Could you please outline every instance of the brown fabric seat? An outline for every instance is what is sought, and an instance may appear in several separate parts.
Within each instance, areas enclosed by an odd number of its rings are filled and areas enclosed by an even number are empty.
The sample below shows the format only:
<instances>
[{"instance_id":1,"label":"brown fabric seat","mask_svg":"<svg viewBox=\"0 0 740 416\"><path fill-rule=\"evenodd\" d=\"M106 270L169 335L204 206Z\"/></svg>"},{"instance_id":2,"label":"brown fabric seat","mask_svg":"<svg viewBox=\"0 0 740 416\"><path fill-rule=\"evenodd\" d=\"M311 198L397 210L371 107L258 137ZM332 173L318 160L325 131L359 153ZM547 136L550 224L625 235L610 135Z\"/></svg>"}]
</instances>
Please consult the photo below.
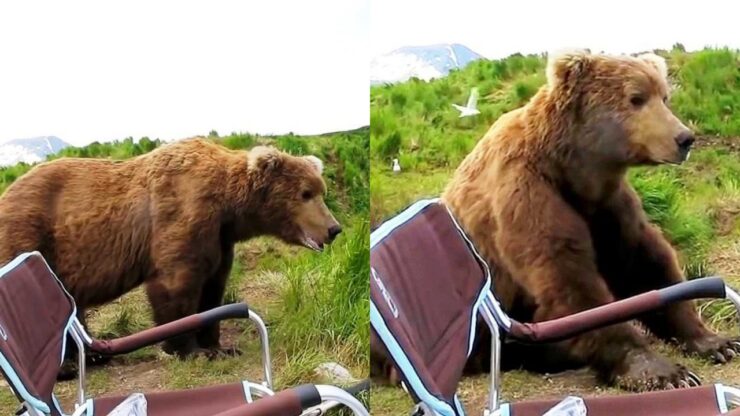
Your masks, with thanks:
<instances>
[{"instance_id":1,"label":"brown fabric seat","mask_svg":"<svg viewBox=\"0 0 740 416\"><path fill-rule=\"evenodd\" d=\"M471 251L462 232L452 220L446 208L433 200L424 200L413 205L397 216L378 227L371 235L371 317L373 342L382 344L398 369L405 384L416 401L424 401L442 415L462 414L462 407L456 397L457 385L470 352L473 333L477 318L477 308L489 290L490 281L486 269Z\"/></svg>"},{"instance_id":2,"label":"brown fabric seat","mask_svg":"<svg viewBox=\"0 0 740 416\"><path fill-rule=\"evenodd\" d=\"M273 396L258 399L248 404L242 382L185 390L150 393L145 394L147 402L147 416L210 416L221 415L244 416L271 416L275 415L290 416L297 416L301 414L304 408L319 404L321 399L316 390L310 386L302 386L278 392ZM127 396L96 398L93 406L94 412L92 416L105 416L124 400Z\"/></svg>"},{"instance_id":3,"label":"brown fabric seat","mask_svg":"<svg viewBox=\"0 0 740 416\"><path fill-rule=\"evenodd\" d=\"M53 403L53 389L59 369L63 359L67 333L76 312L73 300L66 292L41 255L36 252L21 255L0 270L0 367L4 376L21 402L25 401L37 410L55 416L60 415Z\"/></svg>"},{"instance_id":4,"label":"brown fabric seat","mask_svg":"<svg viewBox=\"0 0 740 416\"><path fill-rule=\"evenodd\" d=\"M517 339L535 342L556 340L606 325L630 319L640 313L677 301L702 297L723 298L726 294L724 282L716 277L698 279L636 296L556 320L531 324L522 324L506 316L493 296L490 271L448 209L437 200L421 200L381 225L371 234L371 342L391 359L413 399L443 416L465 415L456 395L456 390L474 338L476 321L479 313L489 325ZM725 397L721 393L721 385L635 395L608 396L584 399L590 416L638 416L643 415L688 416L713 416L726 409ZM505 404L500 408L502 416L541 416L560 401L553 400Z\"/></svg>"},{"instance_id":5,"label":"brown fabric seat","mask_svg":"<svg viewBox=\"0 0 740 416\"><path fill-rule=\"evenodd\" d=\"M594 397L584 399L587 408L588 416L714 416L721 414L721 410L717 401L717 391L713 384L699 387L643 393ZM541 416L558 403L561 400L544 400L542 401L530 401L511 404L508 412L503 412L503 416Z\"/></svg>"},{"instance_id":6,"label":"brown fabric seat","mask_svg":"<svg viewBox=\"0 0 740 416\"><path fill-rule=\"evenodd\" d=\"M85 334L76 318L76 309L73 300L38 251L21 255L0 269L0 369L20 401L40 415L63 416L52 391L64 357L66 346L67 334L74 332L85 343L104 353L119 353L133 350L223 319L249 316L249 308L244 304L225 305L117 340L105 341L94 340ZM185 390L151 393L146 393L148 414L152 416L186 415L191 416L247 416L300 415L303 410L321 403L321 397L316 387L310 385L300 386L248 403L243 382ZM128 396L119 396L88 400L84 405L88 416L105 416Z\"/></svg>"}]
</instances>

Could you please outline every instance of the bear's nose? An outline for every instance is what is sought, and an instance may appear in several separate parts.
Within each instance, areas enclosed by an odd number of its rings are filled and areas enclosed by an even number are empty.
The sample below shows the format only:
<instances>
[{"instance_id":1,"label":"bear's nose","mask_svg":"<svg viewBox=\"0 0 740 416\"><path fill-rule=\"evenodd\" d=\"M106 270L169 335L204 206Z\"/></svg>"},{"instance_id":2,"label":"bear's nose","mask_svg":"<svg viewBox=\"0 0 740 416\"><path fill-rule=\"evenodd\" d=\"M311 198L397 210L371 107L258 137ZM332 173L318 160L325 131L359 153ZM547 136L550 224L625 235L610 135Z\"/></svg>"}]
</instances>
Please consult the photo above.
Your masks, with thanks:
<instances>
[{"instance_id":1,"label":"bear's nose","mask_svg":"<svg viewBox=\"0 0 740 416\"><path fill-rule=\"evenodd\" d=\"M681 133L675 138L676 142L681 149L688 150L695 141L694 135L690 132L685 131Z\"/></svg>"},{"instance_id":2,"label":"bear's nose","mask_svg":"<svg viewBox=\"0 0 740 416\"><path fill-rule=\"evenodd\" d=\"M341 233L342 229L340 225L336 225L329 228L328 231L329 242L331 242L335 239L337 235Z\"/></svg>"}]
</instances>

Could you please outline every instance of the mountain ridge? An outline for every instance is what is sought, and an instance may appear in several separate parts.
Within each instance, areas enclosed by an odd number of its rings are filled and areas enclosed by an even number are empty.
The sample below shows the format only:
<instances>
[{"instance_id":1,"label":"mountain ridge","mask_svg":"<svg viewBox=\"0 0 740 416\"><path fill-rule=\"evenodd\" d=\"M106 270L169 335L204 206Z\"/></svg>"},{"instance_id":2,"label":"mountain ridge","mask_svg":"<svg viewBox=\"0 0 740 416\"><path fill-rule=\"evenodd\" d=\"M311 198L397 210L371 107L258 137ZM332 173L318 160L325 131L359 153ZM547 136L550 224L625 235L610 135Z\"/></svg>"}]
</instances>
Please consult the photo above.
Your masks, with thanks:
<instances>
[{"instance_id":1,"label":"mountain ridge","mask_svg":"<svg viewBox=\"0 0 740 416\"><path fill-rule=\"evenodd\" d=\"M54 154L71 145L56 136L38 136L27 138L13 139L0 144L0 166L11 166L21 162L29 164L37 163L45 160L48 155Z\"/></svg>"},{"instance_id":2,"label":"mountain ridge","mask_svg":"<svg viewBox=\"0 0 740 416\"><path fill-rule=\"evenodd\" d=\"M371 85L390 83L404 82L411 78L417 78L427 81L446 76L452 69L462 69L470 63L484 57L464 45L458 43L438 44L407 46L401 47L373 59L370 66L370 77Z\"/></svg>"}]
</instances>

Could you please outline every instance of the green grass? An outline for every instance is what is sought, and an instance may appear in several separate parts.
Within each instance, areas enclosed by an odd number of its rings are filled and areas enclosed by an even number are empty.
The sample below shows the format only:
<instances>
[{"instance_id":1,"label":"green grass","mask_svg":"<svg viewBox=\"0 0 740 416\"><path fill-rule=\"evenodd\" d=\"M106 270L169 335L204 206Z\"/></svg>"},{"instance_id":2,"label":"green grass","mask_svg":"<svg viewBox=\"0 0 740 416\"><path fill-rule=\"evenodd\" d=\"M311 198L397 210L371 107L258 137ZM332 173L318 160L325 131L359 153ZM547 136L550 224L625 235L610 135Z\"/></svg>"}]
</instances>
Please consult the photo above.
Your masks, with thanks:
<instances>
[{"instance_id":1,"label":"green grass","mask_svg":"<svg viewBox=\"0 0 740 416\"><path fill-rule=\"evenodd\" d=\"M371 90L371 150L373 163L387 164L395 157L399 158L403 166L419 171L432 167L455 167L488 128L500 115L524 104L545 81L544 70L546 59L544 55L516 55L504 59L475 61L462 70L454 71L447 77L427 82L417 80L391 85L374 86ZM736 116L740 110L740 51L728 49L708 49L693 53L682 52L679 47L669 51L655 51L667 58L672 82L676 88L671 98L671 105L680 118L704 135L740 136L740 117ZM482 114L460 120L451 103L464 104L473 86L478 88L480 95L478 107Z\"/></svg>"},{"instance_id":2,"label":"green grass","mask_svg":"<svg viewBox=\"0 0 740 416\"><path fill-rule=\"evenodd\" d=\"M736 151L740 141L740 50L708 49L693 53L685 53L678 46L670 51L656 51L667 58L671 78L676 87L671 99L671 106L678 116L702 135L724 137L724 144L708 146L692 152L692 159L680 166L631 169L629 180L641 196L646 212L678 250L681 264L687 276L693 277L719 273L732 285L740 288L740 153ZM525 103L545 81L544 73L545 55L522 56L517 54L505 59L477 61L447 77L427 82L412 80L400 84L371 87L371 221L375 226L421 197L437 197L445 187L456 167L499 116ZM586 378L564 375L562 379L518 371L504 375L504 396L507 400L568 394L600 394L617 392L597 385L592 375ZM717 369L702 360L685 358L668 347L655 346L709 380L739 384L740 379L737 362ZM376 387L371 395L373 414L394 415L408 412L411 404L407 394L398 388ZM700 302L701 315L715 329L736 332L734 311L727 301ZM488 387L488 377L481 376L464 379L459 389L470 414L481 413ZM480 94L478 116L460 119L451 104L466 102L471 87L477 87ZM402 168L401 174L393 174L390 168L392 158L398 158Z\"/></svg>"},{"instance_id":3,"label":"green grass","mask_svg":"<svg viewBox=\"0 0 740 416\"><path fill-rule=\"evenodd\" d=\"M238 132L221 138L213 131L208 137L232 149L249 148L258 144L270 144L292 154L314 154L325 161L324 177L328 187L327 204L345 229L325 253L316 253L303 248L289 246L270 237L262 237L237 245L236 256L225 294L226 302L245 301L262 316L268 326L273 357L273 371L277 388L283 388L309 382L325 382L312 371L320 362L335 361L348 368L356 379L367 377L369 365L369 289L367 283L369 272L369 137L369 130L365 128L352 131L306 137L291 135L267 137ZM164 355L158 347L151 347L117 358L109 365L91 370L88 380L89 394L121 394L144 390L175 389L238 381L243 379L262 380L258 336L250 322L229 322L222 325L222 343L242 349L243 356L209 361L204 358L180 360ZM94 336L109 338L126 335L153 325L150 308L142 289L137 289L112 303L92 311L87 321ZM128 138L114 143L96 143L80 148L70 147L49 159L65 156L123 159L142 154L164 144L158 140ZM12 182L30 169L30 165L20 164L0 170L0 194ZM0 414L10 414L17 405L15 399L4 386L0 391ZM75 383L67 382L58 385L57 392L63 403L68 405L74 397Z\"/></svg>"},{"instance_id":4,"label":"green grass","mask_svg":"<svg viewBox=\"0 0 740 416\"><path fill-rule=\"evenodd\" d=\"M444 78L427 82L416 80L394 85L375 86L371 90L371 122L370 147L373 166L371 173L371 219L374 224L421 196L437 196L444 186L450 174L499 115L523 105L544 82L545 55L516 55L500 60L480 60ZM708 251L724 216L723 211L738 195L740 168L737 155L720 148L695 152L692 162L678 168L667 167L635 169L630 172L630 180L640 194L648 215L680 250L685 269L690 277L710 272L707 262ZM707 49L693 53L685 53L678 45L670 51L655 51L667 58L672 82L676 87L671 99L672 107L679 117L692 125L701 135L740 136L740 117L729 117L740 110L740 51L727 49ZM463 103L474 85L480 91L479 108L482 114L460 120L450 103ZM390 172L390 161L397 156L404 172L401 176L394 177Z\"/></svg>"}]
</instances>

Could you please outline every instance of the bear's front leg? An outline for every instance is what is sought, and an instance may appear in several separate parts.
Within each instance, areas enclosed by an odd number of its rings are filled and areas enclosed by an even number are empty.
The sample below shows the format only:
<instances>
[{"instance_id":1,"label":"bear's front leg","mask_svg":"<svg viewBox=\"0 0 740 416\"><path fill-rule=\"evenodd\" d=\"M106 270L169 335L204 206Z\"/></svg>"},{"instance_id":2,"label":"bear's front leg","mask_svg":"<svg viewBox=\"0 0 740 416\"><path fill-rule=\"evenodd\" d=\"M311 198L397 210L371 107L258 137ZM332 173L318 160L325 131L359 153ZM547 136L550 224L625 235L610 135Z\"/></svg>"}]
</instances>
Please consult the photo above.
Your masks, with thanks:
<instances>
[{"instance_id":1,"label":"bear's front leg","mask_svg":"<svg viewBox=\"0 0 740 416\"><path fill-rule=\"evenodd\" d=\"M234 246L231 244L221 246L220 264L216 270L204 283L198 308L198 312L203 312L222 305L225 290L234 257ZM241 351L233 347L229 348L222 348L220 341L220 324L217 322L199 331L196 335L197 342L199 347L211 351L212 355L240 355Z\"/></svg>"},{"instance_id":2,"label":"bear's front leg","mask_svg":"<svg viewBox=\"0 0 740 416\"><path fill-rule=\"evenodd\" d=\"M153 312L153 317L157 326L165 324L196 313L202 287L202 278L184 266L162 268L153 279L147 282L146 290ZM166 353L183 358L196 353L202 353L197 344L195 335L191 333L182 335L171 338L164 342L162 348Z\"/></svg>"},{"instance_id":3,"label":"bear's front leg","mask_svg":"<svg viewBox=\"0 0 740 416\"><path fill-rule=\"evenodd\" d=\"M693 301L684 301L645 315L642 320L649 330L661 339L671 342L677 342L687 353L701 356L723 364L735 357L740 351L740 342L714 333L708 329L702 321ZM657 289L675 284L685 280L677 261L674 251L659 231L653 225L648 225L644 228L631 270L626 275L646 286L645 290Z\"/></svg>"},{"instance_id":4,"label":"bear's front leg","mask_svg":"<svg viewBox=\"0 0 740 416\"><path fill-rule=\"evenodd\" d=\"M540 321L558 318L606 304L615 300L598 270L589 228L584 219L553 190L549 186L530 183L515 190L526 189L527 198L509 196L493 207L497 229L493 239L483 231L468 227L484 253L498 253L500 263L511 275L515 282L533 298L537 307L533 320ZM588 363L606 381L631 390L661 389L696 384L687 369L649 350L644 336L630 323L621 323L597 330L563 341L563 345L579 360Z\"/></svg>"},{"instance_id":5,"label":"bear's front leg","mask_svg":"<svg viewBox=\"0 0 740 416\"><path fill-rule=\"evenodd\" d=\"M650 224L637 195L625 181L610 201L606 210L598 215L599 229L593 230L595 234L601 235L596 244L603 271L612 290L618 298L624 298L685 281L674 250L656 226ZM712 333L703 323L693 301L687 301L674 304L657 311L646 314L641 320L654 335L668 342L677 342L686 352L699 355L723 363L735 357L740 350L740 345L737 341Z\"/></svg>"}]
</instances>

